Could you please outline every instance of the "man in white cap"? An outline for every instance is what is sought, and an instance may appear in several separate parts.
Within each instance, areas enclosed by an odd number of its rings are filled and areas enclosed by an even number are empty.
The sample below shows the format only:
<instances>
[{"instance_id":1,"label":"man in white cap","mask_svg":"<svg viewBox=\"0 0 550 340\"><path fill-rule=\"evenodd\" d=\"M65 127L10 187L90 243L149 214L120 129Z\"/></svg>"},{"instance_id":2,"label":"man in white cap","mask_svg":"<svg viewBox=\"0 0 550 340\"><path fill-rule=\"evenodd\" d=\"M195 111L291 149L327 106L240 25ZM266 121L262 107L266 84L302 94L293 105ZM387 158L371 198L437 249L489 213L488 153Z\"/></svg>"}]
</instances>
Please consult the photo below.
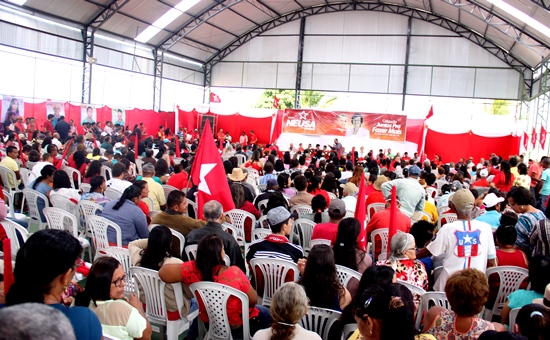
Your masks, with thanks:
<instances>
[{"instance_id":1,"label":"man in white cap","mask_svg":"<svg viewBox=\"0 0 550 340\"><path fill-rule=\"evenodd\" d=\"M303 257L303 250L299 245L295 245L289 241L287 237L290 235L293 223L290 212L283 207L282 206L271 209L267 214L267 221L271 229L272 234L263 239L254 241L250 244L246 258L249 261L254 258L273 258L280 259L297 263L299 259Z\"/></svg>"},{"instance_id":2,"label":"man in white cap","mask_svg":"<svg viewBox=\"0 0 550 340\"><path fill-rule=\"evenodd\" d=\"M472 220L471 213L475 207L475 199L472 193L467 189L461 189L454 193L448 204L456 211L458 220L454 222L445 224L439 231L435 240L426 247L418 252L417 258L423 258L429 256L443 256L442 262L443 268L439 276L436 280L434 287L434 291L444 291L446 282L449 276L458 271L467 268L474 268L485 272L488 267L492 267L496 265L496 251L491 227L487 223L479 221Z\"/></svg>"},{"instance_id":3,"label":"man in white cap","mask_svg":"<svg viewBox=\"0 0 550 340\"><path fill-rule=\"evenodd\" d=\"M351 211L355 212L357 200L358 199L354 196L356 195L358 190L357 186L353 183L352 182L348 182L345 184L340 184L340 187L343 188L343 196L342 200L344 201L346 208L347 211Z\"/></svg>"},{"instance_id":4,"label":"man in white cap","mask_svg":"<svg viewBox=\"0 0 550 340\"><path fill-rule=\"evenodd\" d=\"M481 169L480 172L480 179L472 183L472 187L490 187L489 183L487 179L488 174L488 170L486 169Z\"/></svg>"},{"instance_id":5,"label":"man in white cap","mask_svg":"<svg viewBox=\"0 0 550 340\"><path fill-rule=\"evenodd\" d=\"M504 201L504 197L499 197L494 193L488 193L483 200L483 204L485 208L486 212L474 219L474 220L485 222L491 226L494 231L499 227L501 214L500 211L501 205L500 203Z\"/></svg>"}]
</instances>

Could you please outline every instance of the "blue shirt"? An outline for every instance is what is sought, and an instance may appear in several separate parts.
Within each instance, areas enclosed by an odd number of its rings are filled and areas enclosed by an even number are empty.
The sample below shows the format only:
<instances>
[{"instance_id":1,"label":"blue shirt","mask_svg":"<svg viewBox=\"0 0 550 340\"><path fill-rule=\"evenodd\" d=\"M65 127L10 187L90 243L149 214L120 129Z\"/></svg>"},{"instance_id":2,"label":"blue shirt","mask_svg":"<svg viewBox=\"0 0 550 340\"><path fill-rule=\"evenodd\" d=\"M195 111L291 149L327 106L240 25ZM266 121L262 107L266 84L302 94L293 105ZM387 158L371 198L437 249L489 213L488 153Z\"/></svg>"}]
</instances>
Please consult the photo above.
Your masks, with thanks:
<instances>
[{"instance_id":1,"label":"blue shirt","mask_svg":"<svg viewBox=\"0 0 550 340\"><path fill-rule=\"evenodd\" d=\"M540 220L546 219L545 214L539 210L533 213L528 212L521 215L518 220L515 227L517 232L517 236L516 245L521 248L530 249L531 245L529 236L535 225ZM527 251L528 255L531 252Z\"/></svg>"},{"instance_id":2,"label":"blue shirt","mask_svg":"<svg viewBox=\"0 0 550 340\"><path fill-rule=\"evenodd\" d=\"M93 313L91 309L84 307L67 307L61 304L53 304L49 306L58 310L64 314L68 318L72 325L77 340L97 340L102 338L102 327L97 316Z\"/></svg>"},{"instance_id":3,"label":"blue shirt","mask_svg":"<svg viewBox=\"0 0 550 340\"><path fill-rule=\"evenodd\" d=\"M540 194L543 195L547 196L550 195L550 168L548 168L544 170L541 176L541 181L544 181Z\"/></svg>"},{"instance_id":4,"label":"blue shirt","mask_svg":"<svg viewBox=\"0 0 550 340\"><path fill-rule=\"evenodd\" d=\"M474 219L476 220L488 223L493 229L497 229L499 227L501 214L495 210L491 210L493 211L488 211L484 214L481 215Z\"/></svg>"},{"instance_id":5,"label":"blue shirt","mask_svg":"<svg viewBox=\"0 0 550 340\"><path fill-rule=\"evenodd\" d=\"M101 216L117 224L121 229L122 245L127 245L132 241L144 238L148 238L149 232L145 215L141 209L133 202L127 199L126 199L123 205L117 210L113 209L114 205L120 200L116 200L106 203ZM113 228L108 228L108 240L112 243L116 243L116 236Z\"/></svg>"},{"instance_id":6,"label":"blue shirt","mask_svg":"<svg viewBox=\"0 0 550 340\"><path fill-rule=\"evenodd\" d=\"M48 192L49 192L53 189L49 185L41 181L37 185L34 189L35 190L47 196ZM46 222L46 219L44 213L43 215L43 210L46 206L46 202L42 201L44 200L40 198L37 199L37 204L41 219L42 222ZM35 181L34 181L30 184L30 188L32 189L34 185Z\"/></svg>"},{"instance_id":7,"label":"blue shirt","mask_svg":"<svg viewBox=\"0 0 550 340\"><path fill-rule=\"evenodd\" d=\"M271 179L277 180L277 175L271 174L265 174L265 175L259 178L259 184L262 185L267 185L267 181Z\"/></svg>"},{"instance_id":8,"label":"blue shirt","mask_svg":"<svg viewBox=\"0 0 550 340\"><path fill-rule=\"evenodd\" d=\"M509 302L508 305L511 309L520 308L528 304L531 304L533 300L539 298L544 298L543 294L538 293L534 291L520 289L512 293L508 297Z\"/></svg>"}]
</instances>

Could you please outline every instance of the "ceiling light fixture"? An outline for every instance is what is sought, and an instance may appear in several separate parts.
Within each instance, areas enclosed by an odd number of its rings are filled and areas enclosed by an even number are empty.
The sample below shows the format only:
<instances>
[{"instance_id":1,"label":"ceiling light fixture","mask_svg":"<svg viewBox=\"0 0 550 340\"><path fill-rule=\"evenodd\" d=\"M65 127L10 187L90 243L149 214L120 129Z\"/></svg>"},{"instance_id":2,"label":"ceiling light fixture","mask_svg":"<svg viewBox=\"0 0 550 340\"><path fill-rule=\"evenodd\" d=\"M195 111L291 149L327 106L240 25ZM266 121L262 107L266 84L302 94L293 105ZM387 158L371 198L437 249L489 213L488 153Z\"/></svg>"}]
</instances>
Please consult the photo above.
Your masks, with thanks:
<instances>
[{"instance_id":1,"label":"ceiling light fixture","mask_svg":"<svg viewBox=\"0 0 550 340\"><path fill-rule=\"evenodd\" d=\"M175 20L185 12L201 0L183 0L174 7L170 9L152 24L139 34L135 39L140 42L145 43L147 42L163 29Z\"/></svg>"}]
</instances>

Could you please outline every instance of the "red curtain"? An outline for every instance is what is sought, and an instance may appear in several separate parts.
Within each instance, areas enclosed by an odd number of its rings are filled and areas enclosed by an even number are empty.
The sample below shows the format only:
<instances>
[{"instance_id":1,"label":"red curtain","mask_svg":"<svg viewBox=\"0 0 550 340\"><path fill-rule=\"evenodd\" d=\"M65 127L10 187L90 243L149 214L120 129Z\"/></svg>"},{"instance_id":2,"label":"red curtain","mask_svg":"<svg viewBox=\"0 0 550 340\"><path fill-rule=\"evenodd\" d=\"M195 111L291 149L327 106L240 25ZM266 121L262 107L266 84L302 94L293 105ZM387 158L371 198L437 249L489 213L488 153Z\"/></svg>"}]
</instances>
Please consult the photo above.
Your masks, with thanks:
<instances>
[{"instance_id":1,"label":"red curtain","mask_svg":"<svg viewBox=\"0 0 550 340\"><path fill-rule=\"evenodd\" d=\"M489 137L479 136L472 133L452 134L448 134L437 132L432 130L428 130L426 138L426 145L425 150L429 158L433 158L436 153L441 156L442 161L445 163L453 161L455 162L462 158L473 157L475 161L483 158L487 159L491 152L506 158L510 155L518 154L521 138L510 135L499 137Z\"/></svg>"},{"instance_id":2,"label":"red curtain","mask_svg":"<svg viewBox=\"0 0 550 340\"><path fill-rule=\"evenodd\" d=\"M184 111L178 108L177 107L178 112L178 116L179 124L182 128L188 127L187 128L189 132L196 128L197 128L198 124L197 125L198 119L198 113L196 110L188 111Z\"/></svg>"},{"instance_id":3,"label":"red curtain","mask_svg":"<svg viewBox=\"0 0 550 340\"><path fill-rule=\"evenodd\" d=\"M278 110L277 113L275 123L275 125L273 129L273 133L271 137L271 141L274 141L278 139L282 132L283 116L284 110Z\"/></svg>"}]
</instances>

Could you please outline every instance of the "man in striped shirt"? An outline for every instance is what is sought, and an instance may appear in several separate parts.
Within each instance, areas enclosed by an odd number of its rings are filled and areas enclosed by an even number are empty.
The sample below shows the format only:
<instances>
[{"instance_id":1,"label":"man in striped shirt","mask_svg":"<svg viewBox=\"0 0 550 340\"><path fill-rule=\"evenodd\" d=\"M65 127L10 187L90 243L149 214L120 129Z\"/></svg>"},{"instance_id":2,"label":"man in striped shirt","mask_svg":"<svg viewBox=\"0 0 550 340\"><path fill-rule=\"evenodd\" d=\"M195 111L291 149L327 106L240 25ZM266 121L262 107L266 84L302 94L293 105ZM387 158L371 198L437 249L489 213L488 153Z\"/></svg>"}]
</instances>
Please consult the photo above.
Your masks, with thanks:
<instances>
[{"instance_id":1,"label":"man in striped shirt","mask_svg":"<svg viewBox=\"0 0 550 340\"><path fill-rule=\"evenodd\" d=\"M267 215L267 220L271 228L272 233L264 239L253 241L249 247L247 258L247 262L254 258L275 258L290 261L297 263L299 259L303 257L303 249L298 245L292 244L287 238L291 231L292 227L292 221L290 212L283 207L277 207L270 210Z\"/></svg>"}]
</instances>

